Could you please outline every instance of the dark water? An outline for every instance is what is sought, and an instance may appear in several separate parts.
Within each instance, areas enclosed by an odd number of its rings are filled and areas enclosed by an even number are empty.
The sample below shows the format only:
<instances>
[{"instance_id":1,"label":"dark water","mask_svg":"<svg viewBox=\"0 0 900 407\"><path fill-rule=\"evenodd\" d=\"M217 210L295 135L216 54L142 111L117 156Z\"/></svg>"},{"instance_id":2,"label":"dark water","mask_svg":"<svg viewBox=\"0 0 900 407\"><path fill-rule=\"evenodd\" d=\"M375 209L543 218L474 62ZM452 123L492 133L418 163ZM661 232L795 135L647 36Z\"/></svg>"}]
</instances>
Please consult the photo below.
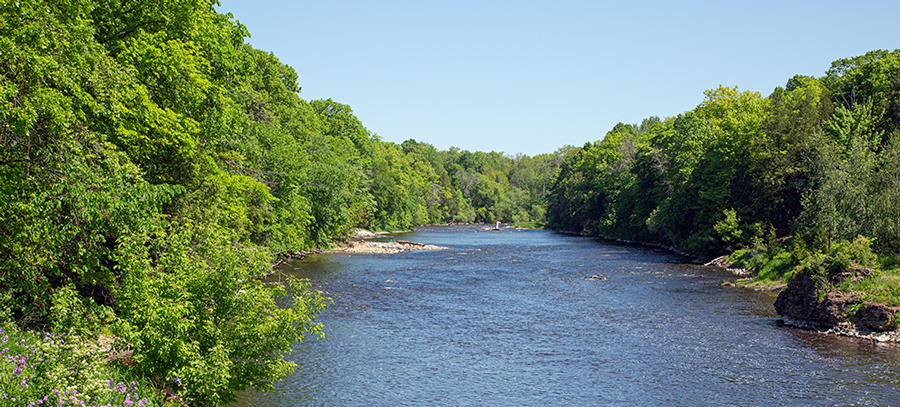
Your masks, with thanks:
<instances>
[{"instance_id":1,"label":"dark water","mask_svg":"<svg viewBox=\"0 0 900 407\"><path fill-rule=\"evenodd\" d=\"M291 272L309 279L335 302L319 319L325 324L326 339L298 344L292 357L297 364L296 372L267 393L243 394L240 406L617 406L900 405L900 346L816 334L777 326L772 294L719 287L728 274L699 266L682 264L683 259L664 251L620 245L544 231L483 231L476 227L434 227L396 238L448 246L451 250L387 255L323 255L292 264ZM584 279L598 273L609 280Z\"/></svg>"}]
</instances>

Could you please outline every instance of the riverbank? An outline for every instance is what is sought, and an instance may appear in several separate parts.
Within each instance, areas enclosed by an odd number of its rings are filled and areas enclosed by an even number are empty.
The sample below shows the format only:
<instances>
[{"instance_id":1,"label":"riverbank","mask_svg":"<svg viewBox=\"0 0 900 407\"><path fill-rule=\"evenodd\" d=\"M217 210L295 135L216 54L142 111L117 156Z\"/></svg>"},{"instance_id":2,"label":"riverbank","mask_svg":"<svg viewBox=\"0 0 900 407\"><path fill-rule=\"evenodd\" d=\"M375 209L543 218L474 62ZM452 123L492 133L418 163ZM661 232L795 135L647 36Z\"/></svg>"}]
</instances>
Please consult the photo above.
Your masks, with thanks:
<instances>
[{"instance_id":1,"label":"riverbank","mask_svg":"<svg viewBox=\"0 0 900 407\"><path fill-rule=\"evenodd\" d=\"M380 242L361 240L347 242L347 245L325 251L326 253L339 254L393 254L414 251L443 250L447 250L446 247L425 244L407 241Z\"/></svg>"},{"instance_id":2,"label":"riverbank","mask_svg":"<svg viewBox=\"0 0 900 407\"><path fill-rule=\"evenodd\" d=\"M700 265L707 264L699 257L680 250L672 246L663 245L663 244L638 241L595 234L588 233L584 231L580 232L576 232L567 230L554 230L555 232L563 234L597 238L607 241L631 245L632 245L662 249L677 254L690 260L690 263Z\"/></svg>"},{"instance_id":3,"label":"riverbank","mask_svg":"<svg viewBox=\"0 0 900 407\"><path fill-rule=\"evenodd\" d=\"M778 291L778 297L773 305L776 311L783 319L784 325L822 333L867 339L882 342L900 342L900 271L896 267L896 259L889 255L879 255L871 249L871 240L861 237L851 242L839 242L824 252L800 250L796 247L788 248L784 241L751 249L738 250L733 254L716 259L709 264L748 276L731 282L725 282L722 286Z\"/></svg>"},{"instance_id":4,"label":"riverbank","mask_svg":"<svg viewBox=\"0 0 900 407\"><path fill-rule=\"evenodd\" d=\"M900 343L900 331L895 330L891 331L872 331L860 330L853 324L849 322L844 322L836 326L826 329L817 328L816 326L808 321L797 320L787 317L783 317L778 323L793 328L815 332L823 334L849 337L863 339L881 343Z\"/></svg>"},{"instance_id":5,"label":"riverbank","mask_svg":"<svg viewBox=\"0 0 900 407\"><path fill-rule=\"evenodd\" d=\"M374 232L362 229L357 229L347 242L338 247L324 251L324 253L339 254L393 254L413 251L446 250L446 247L419 243L410 241L400 240L385 242L373 241L369 239L380 238L393 233L402 233L407 231L399 231L390 232L386 231Z\"/></svg>"}]
</instances>

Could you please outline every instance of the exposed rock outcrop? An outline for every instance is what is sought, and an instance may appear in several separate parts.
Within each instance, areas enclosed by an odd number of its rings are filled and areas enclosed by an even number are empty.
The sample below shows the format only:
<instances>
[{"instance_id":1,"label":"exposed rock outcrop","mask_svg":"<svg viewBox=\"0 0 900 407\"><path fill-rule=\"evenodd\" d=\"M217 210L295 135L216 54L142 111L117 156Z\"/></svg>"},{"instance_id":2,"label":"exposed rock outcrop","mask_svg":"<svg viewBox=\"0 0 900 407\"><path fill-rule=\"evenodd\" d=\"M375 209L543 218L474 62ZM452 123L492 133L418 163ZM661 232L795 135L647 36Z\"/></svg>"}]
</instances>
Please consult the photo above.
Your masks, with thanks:
<instances>
[{"instance_id":1,"label":"exposed rock outcrop","mask_svg":"<svg viewBox=\"0 0 900 407\"><path fill-rule=\"evenodd\" d=\"M730 262L728 260L728 255L724 256L721 256L706 263L703 265L710 267L715 267L723 269L735 275L742 276L748 276L752 275L752 271L745 268L738 267Z\"/></svg>"},{"instance_id":2,"label":"exposed rock outcrop","mask_svg":"<svg viewBox=\"0 0 900 407\"><path fill-rule=\"evenodd\" d=\"M430 250L444 250L448 248L439 246L406 241L384 242L378 242L361 240L348 243L348 246L334 249L327 251L331 253L366 254L377 253L384 254L399 253L411 251Z\"/></svg>"},{"instance_id":3,"label":"exposed rock outcrop","mask_svg":"<svg viewBox=\"0 0 900 407\"><path fill-rule=\"evenodd\" d=\"M861 300L859 294L834 291L822 292L821 288L824 277L815 275L802 271L795 275L789 284L778 296L774 305L775 309L785 320L785 324L811 329L851 336L865 337L878 340L900 341L900 334L894 321L896 312L900 311L900 307L892 307ZM873 274L871 269L853 268L836 274L828 280L831 285L838 284L848 279L863 279Z\"/></svg>"},{"instance_id":4,"label":"exposed rock outcrop","mask_svg":"<svg viewBox=\"0 0 900 407\"><path fill-rule=\"evenodd\" d=\"M313 249L309 251L299 250L287 250L276 253L273 255L274 259L271 263L273 268L278 266L292 262L292 261L301 260L312 254L320 254L325 252L319 249Z\"/></svg>"}]
</instances>

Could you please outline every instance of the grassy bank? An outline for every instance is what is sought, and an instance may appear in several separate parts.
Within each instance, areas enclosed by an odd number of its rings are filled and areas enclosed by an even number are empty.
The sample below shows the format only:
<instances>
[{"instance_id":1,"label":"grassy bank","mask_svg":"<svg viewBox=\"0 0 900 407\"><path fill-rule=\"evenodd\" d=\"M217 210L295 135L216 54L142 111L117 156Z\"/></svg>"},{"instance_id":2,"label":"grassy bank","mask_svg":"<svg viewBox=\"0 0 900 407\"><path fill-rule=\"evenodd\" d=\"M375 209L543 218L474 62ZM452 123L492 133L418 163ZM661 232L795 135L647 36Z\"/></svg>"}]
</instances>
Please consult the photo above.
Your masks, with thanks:
<instances>
[{"instance_id":1,"label":"grassy bank","mask_svg":"<svg viewBox=\"0 0 900 407\"><path fill-rule=\"evenodd\" d=\"M751 277L737 280L737 284L745 287L761 289L779 289L785 287L797 272L807 272L817 277L816 289L820 295L827 292L841 292L851 294L861 302L869 301L878 304L890 306L900 306L900 256L892 253L878 253L872 250L870 240L859 236L855 241L835 243L829 250L807 250L801 242L782 241L738 250L726 258L726 262L734 268L741 268L751 271Z\"/></svg>"}]
</instances>

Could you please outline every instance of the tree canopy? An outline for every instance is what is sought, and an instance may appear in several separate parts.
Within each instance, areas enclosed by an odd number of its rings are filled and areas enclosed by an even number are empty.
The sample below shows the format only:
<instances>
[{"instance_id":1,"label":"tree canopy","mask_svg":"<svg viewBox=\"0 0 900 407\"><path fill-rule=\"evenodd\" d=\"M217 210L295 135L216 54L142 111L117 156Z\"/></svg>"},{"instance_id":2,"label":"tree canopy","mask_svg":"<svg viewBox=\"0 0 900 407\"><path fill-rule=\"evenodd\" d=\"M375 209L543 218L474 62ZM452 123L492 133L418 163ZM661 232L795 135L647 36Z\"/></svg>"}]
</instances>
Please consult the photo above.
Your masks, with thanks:
<instances>
[{"instance_id":1,"label":"tree canopy","mask_svg":"<svg viewBox=\"0 0 900 407\"><path fill-rule=\"evenodd\" d=\"M699 106L678 116L615 126L603 140L532 157L452 148L444 152L420 141L386 142L365 127L349 106L332 100L303 100L297 72L274 55L246 44L248 29L214 8L214 0L133 1L22 0L0 6L0 273L0 323L82 335L106 334L118 339L116 346L133 350L133 363L122 368L151 380L160 388L174 376L185 380L185 395L197 406L226 404L240 390L269 388L292 369L284 357L293 342L322 334L315 317L329 301L305 283L282 276L265 280L274 262L345 239L357 226L388 231L449 222L543 222L554 228L665 244L709 257L772 234L802 236L813 245L826 246L862 235L874 237L877 248L900 251L900 125L900 51L877 51L835 62L822 78L795 76L767 97L727 86L709 90Z\"/></svg>"},{"instance_id":2,"label":"tree canopy","mask_svg":"<svg viewBox=\"0 0 900 407\"><path fill-rule=\"evenodd\" d=\"M531 157L453 150L444 152L412 139L400 145L383 141L363 126L350 107L332 100L302 100L296 71L273 55L247 45L248 30L229 15L216 12L214 0L135 1L25 0L0 6L0 223L0 322L14 321L22 327L90 335L104 333L119 339L116 346L135 350L130 372L153 379L159 387L174 377L182 378L192 405L222 405L232 400L234 392L252 387L265 390L291 370L283 357L294 341L321 334L314 316L326 306L328 300L301 281L262 282L275 261L313 248L328 247L358 227L397 230L429 223L489 221L541 221L545 213L543 198L558 162L554 155ZM285 307L280 298L292 292L291 306Z\"/></svg>"},{"instance_id":3,"label":"tree canopy","mask_svg":"<svg viewBox=\"0 0 900 407\"><path fill-rule=\"evenodd\" d=\"M898 88L900 73L900 52L874 51L863 56L839 60L820 78L796 76L767 96L722 86L705 92L705 100L694 109L664 120L652 118L639 125L618 124L602 139L567 154L549 195L549 227L669 245L703 257L713 257L771 234L802 238L814 247L830 247L832 241L851 241L859 235L874 237L876 248L898 251L896 156Z\"/></svg>"}]
</instances>

